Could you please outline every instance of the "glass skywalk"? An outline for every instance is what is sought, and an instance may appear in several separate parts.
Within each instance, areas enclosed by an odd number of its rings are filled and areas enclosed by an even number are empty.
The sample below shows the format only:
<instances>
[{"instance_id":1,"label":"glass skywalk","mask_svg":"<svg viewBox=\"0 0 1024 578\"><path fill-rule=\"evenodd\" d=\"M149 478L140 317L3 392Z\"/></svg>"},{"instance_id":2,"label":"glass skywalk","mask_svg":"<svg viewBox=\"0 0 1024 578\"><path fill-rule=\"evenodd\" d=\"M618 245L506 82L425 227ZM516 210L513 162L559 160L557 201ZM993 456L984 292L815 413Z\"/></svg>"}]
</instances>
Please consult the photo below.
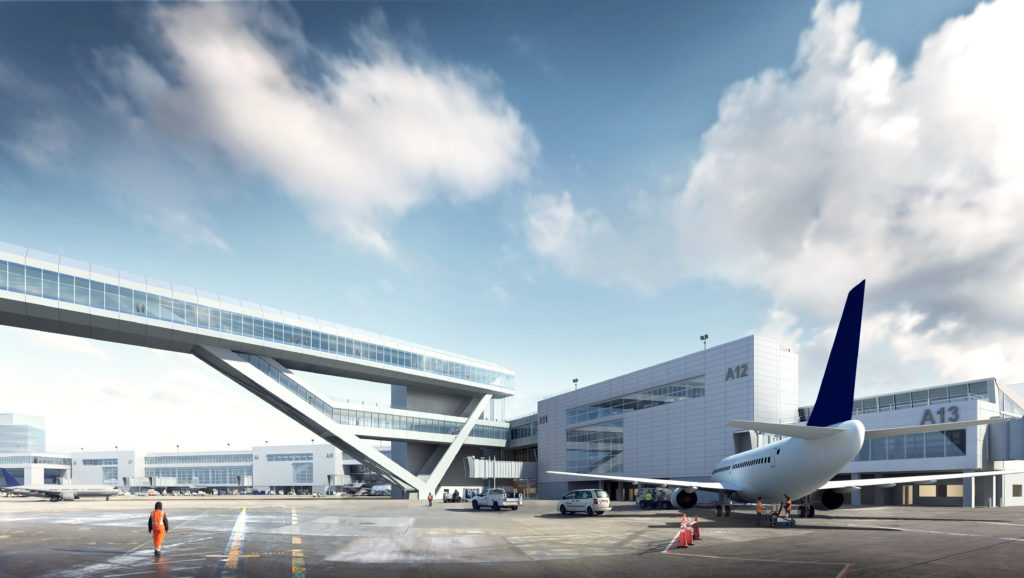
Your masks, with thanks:
<instances>
[{"instance_id":1,"label":"glass skywalk","mask_svg":"<svg viewBox=\"0 0 1024 578\"><path fill-rule=\"evenodd\" d=\"M318 352L387 365L509 390L514 390L514 374L485 362L475 365L470 361L454 361L455 355L442 352L433 355L358 338L338 332L319 331L299 325L204 304L200 298L205 293L193 290L183 293L169 284L161 283L172 296L132 288L126 283L105 282L59 272L64 267L54 263L52 268L32 266L0 258L0 289L59 302L63 302L145 319L150 319L252 339L306 349ZM99 275L113 279L122 279L148 287L160 282L112 270L103 270ZM25 254L25 249L0 243L0 253ZM75 262L70 267L84 271L103 269L84 263ZM218 296L211 294L207 302L221 300ZM35 263L45 260L32 257L31 261ZM260 310L259 305L245 308ZM416 346L422 351L430 348Z\"/></svg>"},{"instance_id":2,"label":"glass skywalk","mask_svg":"<svg viewBox=\"0 0 1024 578\"><path fill-rule=\"evenodd\" d=\"M337 423L356 426L397 430L424 433L434 433L448 435L458 435L464 425L463 421L402 415L402 414L333 407L329 402L322 399L259 357L235 351L234 353L285 387L319 411ZM509 432L507 427L480 425L475 425L469 435L473 437L500 440L507 440Z\"/></svg>"}]
</instances>

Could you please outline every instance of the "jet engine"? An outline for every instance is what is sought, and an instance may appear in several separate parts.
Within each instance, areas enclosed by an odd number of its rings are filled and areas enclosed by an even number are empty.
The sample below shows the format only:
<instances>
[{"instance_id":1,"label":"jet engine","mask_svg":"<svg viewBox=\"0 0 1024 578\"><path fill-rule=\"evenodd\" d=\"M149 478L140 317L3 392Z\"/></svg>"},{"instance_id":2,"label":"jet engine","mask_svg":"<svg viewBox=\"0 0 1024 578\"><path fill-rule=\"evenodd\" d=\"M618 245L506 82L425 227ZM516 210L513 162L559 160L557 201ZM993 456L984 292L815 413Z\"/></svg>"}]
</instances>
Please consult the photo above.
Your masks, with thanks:
<instances>
[{"instance_id":1,"label":"jet engine","mask_svg":"<svg viewBox=\"0 0 1024 578\"><path fill-rule=\"evenodd\" d=\"M813 506L822 508L828 510L832 510L837 509L844 504L845 500L844 494L831 490L826 490L822 492L815 492L812 497L811 502Z\"/></svg>"},{"instance_id":2,"label":"jet engine","mask_svg":"<svg viewBox=\"0 0 1024 578\"><path fill-rule=\"evenodd\" d=\"M72 501L76 499L74 492L63 492L61 493L61 497L60 499L64 501Z\"/></svg>"},{"instance_id":3,"label":"jet engine","mask_svg":"<svg viewBox=\"0 0 1024 578\"><path fill-rule=\"evenodd\" d=\"M697 501L697 492L687 492L682 488L678 488L673 491L671 498L671 503L681 510L685 510L693 507Z\"/></svg>"}]
</instances>

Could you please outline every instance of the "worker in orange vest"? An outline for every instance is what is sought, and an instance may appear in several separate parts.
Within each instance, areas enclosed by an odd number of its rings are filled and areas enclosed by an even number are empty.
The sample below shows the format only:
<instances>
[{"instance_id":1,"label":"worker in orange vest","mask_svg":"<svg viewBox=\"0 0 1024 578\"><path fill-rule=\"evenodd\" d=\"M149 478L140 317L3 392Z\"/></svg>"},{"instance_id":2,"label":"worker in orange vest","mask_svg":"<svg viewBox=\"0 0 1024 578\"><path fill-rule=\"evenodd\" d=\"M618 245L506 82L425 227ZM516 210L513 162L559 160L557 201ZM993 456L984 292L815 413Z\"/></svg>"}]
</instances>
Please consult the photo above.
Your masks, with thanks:
<instances>
[{"instance_id":1,"label":"worker in orange vest","mask_svg":"<svg viewBox=\"0 0 1024 578\"><path fill-rule=\"evenodd\" d=\"M792 501L788 495L789 494L784 494L785 500L783 506L785 514L787 518L791 519L791 511Z\"/></svg>"},{"instance_id":2,"label":"worker in orange vest","mask_svg":"<svg viewBox=\"0 0 1024 578\"><path fill-rule=\"evenodd\" d=\"M149 518L149 532L152 533L154 548L154 555L158 557L161 553L161 547L164 536L169 529L169 525L166 514L162 511L162 503L158 501L155 505L155 509L151 514Z\"/></svg>"},{"instance_id":3,"label":"worker in orange vest","mask_svg":"<svg viewBox=\"0 0 1024 578\"><path fill-rule=\"evenodd\" d=\"M756 511L756 526L760 526L764 512L762 497L759 497L757 502Z\"/></svg>"}]
</instances>

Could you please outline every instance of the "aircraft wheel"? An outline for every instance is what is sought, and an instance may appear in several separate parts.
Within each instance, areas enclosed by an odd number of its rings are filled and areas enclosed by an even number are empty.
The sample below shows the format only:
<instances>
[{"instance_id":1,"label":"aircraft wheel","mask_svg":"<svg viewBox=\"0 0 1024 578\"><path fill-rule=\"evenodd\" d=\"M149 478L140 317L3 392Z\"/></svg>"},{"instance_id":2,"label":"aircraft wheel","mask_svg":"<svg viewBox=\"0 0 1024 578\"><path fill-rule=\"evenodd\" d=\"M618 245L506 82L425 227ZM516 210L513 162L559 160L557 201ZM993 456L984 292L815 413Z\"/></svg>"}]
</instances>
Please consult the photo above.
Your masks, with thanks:
<instances>
[{"instance_id":1,"label":"aircraft wheel","mask_svg":"<svg viewBox=\"0 0 1024 578\"><path fill-rule=\"evenodd\" d=\"M813 518L815 515L815 508L812 506L810 506L808 510L808 517L809 517Z\"/></svg>"},{"instance_id":2,"label":"aircraft wheel","mask_svg":"<svg viewBox=\"0 0 1024 578\"><path fill-rule=\"evenodd\" d=\"M564 504L559 506L559 510L562 515L566 515L567 513L565 506L564 507Z\"/></svg>"}]
</instances>

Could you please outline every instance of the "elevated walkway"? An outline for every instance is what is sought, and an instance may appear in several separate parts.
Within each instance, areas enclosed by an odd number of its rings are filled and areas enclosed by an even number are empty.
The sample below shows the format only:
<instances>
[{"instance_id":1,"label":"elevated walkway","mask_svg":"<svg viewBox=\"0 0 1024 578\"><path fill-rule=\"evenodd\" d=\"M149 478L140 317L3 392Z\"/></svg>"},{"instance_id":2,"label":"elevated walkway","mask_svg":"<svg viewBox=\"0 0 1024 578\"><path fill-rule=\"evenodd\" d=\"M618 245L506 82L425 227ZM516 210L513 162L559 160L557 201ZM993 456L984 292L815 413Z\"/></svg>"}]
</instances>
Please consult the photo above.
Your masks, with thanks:
<instances>
[{"instance_id":1,"label":"elevated walkway","mask_svg":"<svg viewBox=\"0 0 1024 578\"><path fill-rule=\"evenodd\" d=\"M350 328L153 279L0 243L0 324L192 354L332 444L408 492L417 492L422 499L436 488L463 446L506 447L509 424L479 419L490 400L508 396L514 391L514 373L495 364L359 331ZM358 405L333 403L303 382L293 371L305 371L430 391L461 404L455 415L396 409L367 409ZM431 445L433 454L414 474L373 447L367 440L422 442Z\"/></svg>"}]
</instances>

